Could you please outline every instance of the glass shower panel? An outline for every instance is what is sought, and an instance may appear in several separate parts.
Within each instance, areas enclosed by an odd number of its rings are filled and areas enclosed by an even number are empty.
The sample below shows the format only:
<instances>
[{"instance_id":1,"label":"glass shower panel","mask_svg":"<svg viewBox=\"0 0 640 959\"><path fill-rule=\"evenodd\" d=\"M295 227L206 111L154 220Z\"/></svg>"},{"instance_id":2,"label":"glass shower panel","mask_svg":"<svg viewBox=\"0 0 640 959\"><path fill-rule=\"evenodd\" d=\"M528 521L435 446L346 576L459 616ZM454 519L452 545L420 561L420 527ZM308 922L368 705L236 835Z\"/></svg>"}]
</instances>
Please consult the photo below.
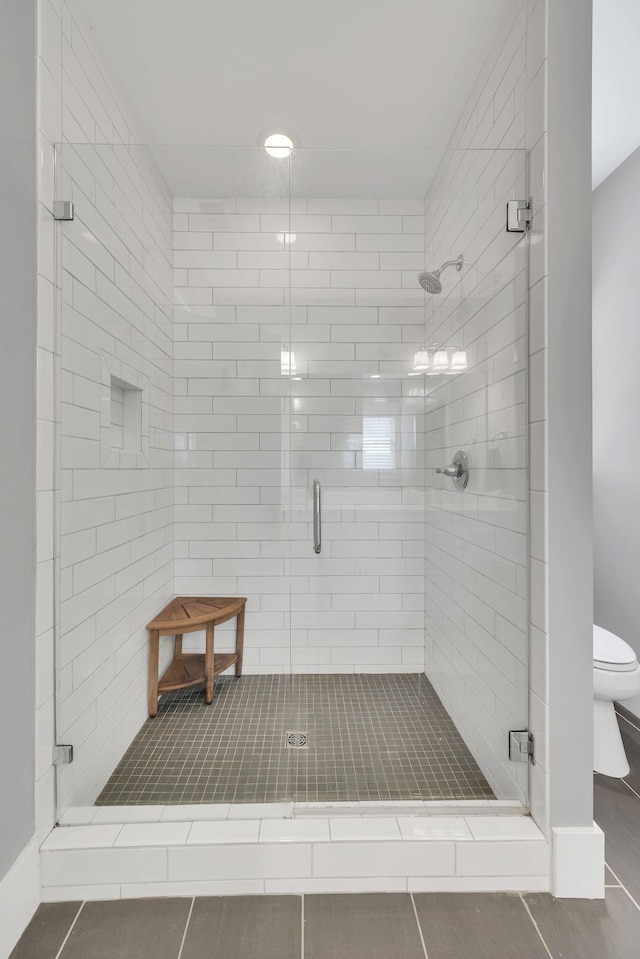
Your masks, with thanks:
<instances>
[{"instance_id":1,"label":"glass shower panel","mask_svg":"<svg viewBox=\"0 0 640 959\"><path fill-rule=\"evenodd\" d=\"M172 208L154 176L152 160L142 147L66 142L57 148L58 198L74 202L74 219L58 224L57 265L58 298L56 360L57 384L56 584L56 740L73 746L73 763L57 767L58 814L69 806L93 804L147 715L148 637L145 626L173 596ZM134 801L142 793L143 769L123 780L122 796ZM162 641L162 668L169 664L168 640Z\"/></svg>"},{"instance_id":2,"label":"glass shower panel","mask_svg":"<svg viewBox=\"0 0 640 959\"><path fill-rule=\"evenodd\" d=\"M56 741L74 745L74 763L57 767L58 809L94 803L170 803L284 800L290 796L288 754L283 747L283 730L288 724L290 654L288 557L294 529L289 522L289 366L290 321L288 295L289 162L267 157L263 150L193 146L143 147L64 143L58 150L58 198L74 200L75 219L58 227L58 451L56 582ZM174 595L246 596L245 671L242 681L219 684L215 696L230 699L222 727L196 687L169 694L156 720L147 720L148 639L146 625ZM216 652L234 649L234 621L216 629ZM165 730L167 710L183 710L185 726L177 739ZM184 635L183 653L202 653L203 635ZM161 642L160 672L171 662L174 645L169 637ZM155 748L140 751L140 731Z\"/></svg>"},{"instance_id":3,"label":"glass shower panel","mask_svg":"<svg viewBox=\"0 0 640 959\"><path fill-rule=\"evenodd\" d=\"M528 765L509 761L508 730L528 728L528 617L527 316L526 312L528 236L505 231L506 201L527 198L524 150L483 150L447 152L425 201L425 261L429 271L462 254L462 270L450 267L441 273L442 293L425 299L425 344L429 364L425 372L425 535L427 568L425 670L497 797L528 802ZM458 450L468 455L469 483L463 491L441 469L452 464Z\"/></svg>"}]
</instances>

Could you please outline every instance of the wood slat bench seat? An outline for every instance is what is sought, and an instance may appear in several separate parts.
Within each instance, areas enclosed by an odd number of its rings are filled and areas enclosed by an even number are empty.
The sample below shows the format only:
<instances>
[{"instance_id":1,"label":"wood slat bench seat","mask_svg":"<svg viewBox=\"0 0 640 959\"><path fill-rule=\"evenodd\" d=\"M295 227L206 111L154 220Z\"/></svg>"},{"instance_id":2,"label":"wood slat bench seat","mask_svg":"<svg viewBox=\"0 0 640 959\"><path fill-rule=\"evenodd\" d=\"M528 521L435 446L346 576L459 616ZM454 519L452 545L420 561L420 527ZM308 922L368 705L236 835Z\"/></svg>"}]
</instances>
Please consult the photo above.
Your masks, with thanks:
<instances>
[{"instance_id":1,"label":"wood slat bench seat","mask_svg":"<svg viewBox=\"0 0 640 959\"><path fill-rule=\"evenodd\" d=\"M235 676L240 677L242 669L244 626L246 598L192 597L176 597L147 625L150 635L149 691L149 715L153 718L158 712L158 696L169 691L201 684L205 685L205 700L208 705L213 701L213 677L235 664ZM233 618L237 618L235 653L214 654L214 637L215 627ZM174 635L174 660L159 681L158 675L159 657L159 640L162 635ZM204 654L182 653L182 634L206 629L206 649Z\"/></svg>"}]
</instances>

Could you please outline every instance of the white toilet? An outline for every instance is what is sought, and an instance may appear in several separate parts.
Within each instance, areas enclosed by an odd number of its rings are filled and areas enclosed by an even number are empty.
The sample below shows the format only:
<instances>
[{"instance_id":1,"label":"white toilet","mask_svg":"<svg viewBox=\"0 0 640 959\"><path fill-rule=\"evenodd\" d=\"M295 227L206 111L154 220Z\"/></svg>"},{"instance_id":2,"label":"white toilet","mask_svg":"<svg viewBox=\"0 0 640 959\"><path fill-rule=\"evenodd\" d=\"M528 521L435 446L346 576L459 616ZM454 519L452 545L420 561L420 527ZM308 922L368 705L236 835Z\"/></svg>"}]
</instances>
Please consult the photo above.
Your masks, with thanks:
<instances>
[{"instance_id":1,"label":"white toilet","mask_svg":"<svg viewBox=\"0 0 640 959\"><path fill-rule=\"evenodd\" d=\"M594 771L608 776L622 778L630 771L615 713L614 701L622 701L640 695L640 667L634 651L623 639L601 627L594 625L593 630L594 688Z\"/></svg>"}]
</instances>

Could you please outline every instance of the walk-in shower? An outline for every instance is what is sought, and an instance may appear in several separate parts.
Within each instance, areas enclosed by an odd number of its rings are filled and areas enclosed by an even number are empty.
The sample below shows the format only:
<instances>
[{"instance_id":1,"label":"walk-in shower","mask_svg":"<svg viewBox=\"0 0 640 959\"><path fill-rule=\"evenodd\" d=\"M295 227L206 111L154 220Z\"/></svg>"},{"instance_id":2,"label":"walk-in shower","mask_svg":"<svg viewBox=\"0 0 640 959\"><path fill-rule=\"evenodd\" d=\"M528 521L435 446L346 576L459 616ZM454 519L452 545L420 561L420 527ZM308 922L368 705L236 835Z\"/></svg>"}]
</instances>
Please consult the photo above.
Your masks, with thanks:
<instances>
[{"instance_id":1,"label":"walk-in shower","mask_svg":"<svg viewBox=\"0 0 640 959\"><path fill-rule=\"evenodd\" d=\"M178 804L291 801L298 803L508 800L527 803L527 767L509 761L508 731L527 727L527 601L524 240L503 230L505 200L524 194L524 154L518 150L392 151L300 150L275 158L258 148L65 144L58 147L58 197L75 203L75 220L58 226L59 432L56 663L57 742L74 744L74 763L57 767L59 804ZM197 687L163 695L156 718L147 720L148 624L174 596L247 597L243 677L218 676L211 706ZM466 489L438 472L460 449L469 463ZM233 622L215 629L215 653L233 649ZM452 267L461 275L442 297L441 274ZM184 636L184 652L202 652L203 636ZM486 191L466 190L452 203L458 183L477 183ZM128 408L136 409L137 432L125 428ZM169 639L160 649L160 671L172 654ZM427 261L443 263L438 269L414 278ZM499 458L491 439L501 435Z\"/></svg>"}]
</instances>

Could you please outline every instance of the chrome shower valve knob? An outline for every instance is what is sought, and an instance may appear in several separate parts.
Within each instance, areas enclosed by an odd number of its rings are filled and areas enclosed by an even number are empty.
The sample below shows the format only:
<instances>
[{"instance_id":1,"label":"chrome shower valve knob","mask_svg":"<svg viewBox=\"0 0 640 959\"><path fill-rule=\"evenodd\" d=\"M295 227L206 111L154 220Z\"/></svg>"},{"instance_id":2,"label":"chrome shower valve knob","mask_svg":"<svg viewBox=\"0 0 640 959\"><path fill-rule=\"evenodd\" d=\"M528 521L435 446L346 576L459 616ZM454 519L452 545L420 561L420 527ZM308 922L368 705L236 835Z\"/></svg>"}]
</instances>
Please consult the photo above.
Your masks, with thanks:
<instances>
[{"instance_id":1,"label":"chrome shower valve knob","mask_svg":"<svg viewBox=\"0 0 640 959\"><path fill-rule=\"evenodd\" d=\"M455 478L459 477L461 472L461 468L460 464L456 464L445 467L440 467L436 468L436 473L444 474L449 477Z\"/></svg>"},{"instance_id":2,"label":"chrome shower valve knob","mask_svg":"<svg viewBox=\"0 0 640 959\"><path fill-rule=\"evenodd\" d=\"M468 484L469 476L469 467L468 458L465 452L461 450L456 452L450 465L436 468L436 473L441 474L453 479L455 488L459 490L464 490Z\"/></svg>"}]
</instances>

